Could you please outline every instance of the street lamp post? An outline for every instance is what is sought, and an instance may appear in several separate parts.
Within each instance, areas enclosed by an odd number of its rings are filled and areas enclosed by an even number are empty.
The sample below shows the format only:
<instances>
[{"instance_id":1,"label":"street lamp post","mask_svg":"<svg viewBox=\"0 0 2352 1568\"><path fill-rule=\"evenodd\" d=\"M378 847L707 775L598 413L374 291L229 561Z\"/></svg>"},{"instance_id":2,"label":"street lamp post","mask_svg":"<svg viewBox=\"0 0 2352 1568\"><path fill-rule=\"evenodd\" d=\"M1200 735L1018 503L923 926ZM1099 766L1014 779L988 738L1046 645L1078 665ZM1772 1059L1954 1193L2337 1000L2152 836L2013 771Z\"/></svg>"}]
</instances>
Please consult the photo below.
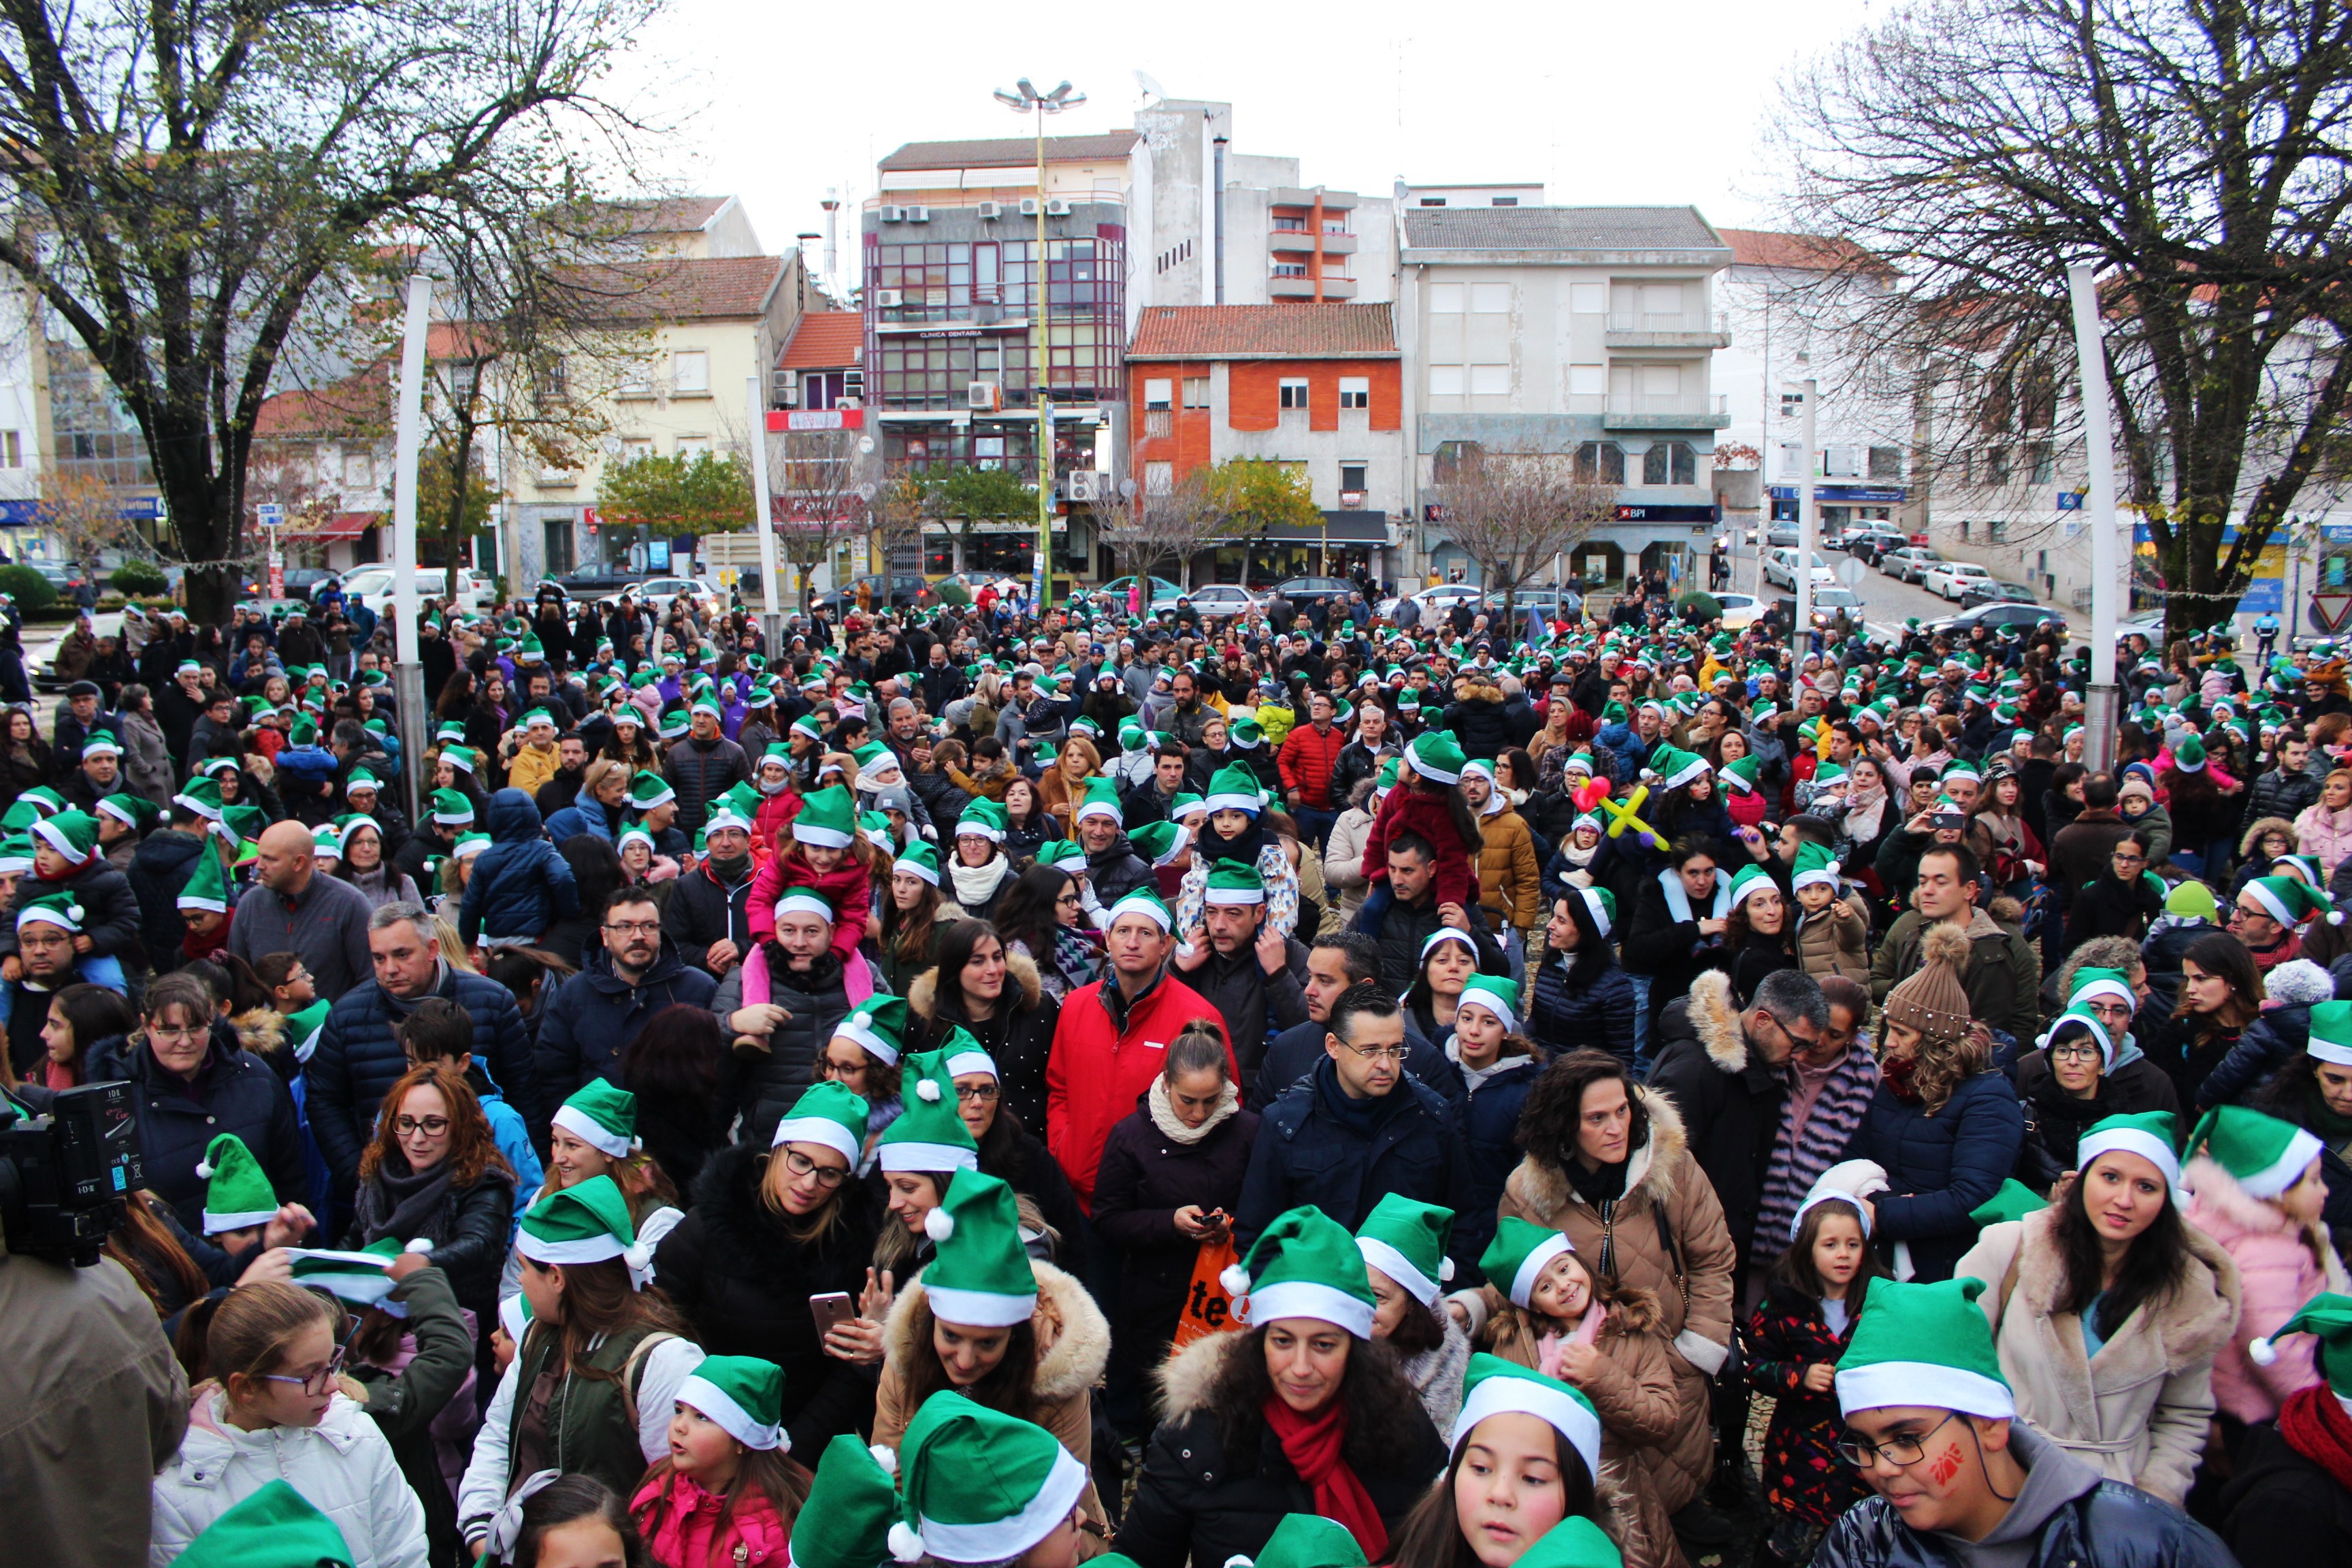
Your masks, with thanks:
<instances>
[{"instance_id":1,"label":"street lamp post","mask_svg":"<svg viewBox=\"0 0 2352 1568\"><path fill-rule=\"evenodd\" d=\"M1036 613L1042 617L1051 600L1051 498L1055 463L1052 412L1047 392L1049 379L1046 353L1046 286L1045 117L1082 105L1087 99L1066 79L1049 92L1040 94L1026 77L1017 80L1015 92L995 89L993 96L1014 112L1034 115L1037 183L1035 247L1031 279L1033 389L1037 404L1038 492L1038 536L1034 564Z\"/></svg>"}]
</instances>

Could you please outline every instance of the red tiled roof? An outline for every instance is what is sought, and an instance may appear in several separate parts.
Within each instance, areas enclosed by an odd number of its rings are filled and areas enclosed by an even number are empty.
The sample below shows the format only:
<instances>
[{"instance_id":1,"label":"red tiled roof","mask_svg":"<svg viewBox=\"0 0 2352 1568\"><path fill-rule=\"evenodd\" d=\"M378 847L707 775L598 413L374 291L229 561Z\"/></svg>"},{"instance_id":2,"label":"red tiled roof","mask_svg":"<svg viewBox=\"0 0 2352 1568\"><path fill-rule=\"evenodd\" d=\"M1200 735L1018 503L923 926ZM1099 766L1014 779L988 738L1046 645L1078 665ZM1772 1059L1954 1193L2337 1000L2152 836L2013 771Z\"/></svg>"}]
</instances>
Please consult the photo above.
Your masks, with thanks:
<instances>
[{"instance_id":1,"label":"red tiled roof","mask_svg":"<svg viewBox=\"0 0 2352 1568\"><path fill-rule=\"evenodd\" d=\"M1866 250L1850 241L1818 236L1721 228L1717 232L1733 251L1734 265L1781 269L1830 272L1857 269L1893 271Z\"/></svg>"},{"instance_id":2,"label":"red tiled roof","mask_svg":"<svg viewBox=\"0 0 2352 1568\"><path fill-rule=\"evenodd\" d=\"M673 321L703 319L743 318L760 316L786 267L785 257L763 256L718 258L670 258L582 268L566 277L576 305L595 314L600 296L608 320Z\"/></svg>"},{"instance_id":3,"label":"red tiled roof","mask_svg":"<svg viewBox=\"0 0 2352 1568\"><path fill-rule=\"evenodd\" d=\"M1398 358L1390 304L1300 303L1296 304L1146 308L1142 312L1127 356L1131 360Z\"/></svg>"},{"instance_id":4,"label":"red tiled roof","mask_svg":"<svg viewBox=\"0 0 2352 1568\"><path fill-rule=\"evenodd\" d=\"M380 364L320 387L289 390L267 398L257 415L255 435L257 439L289 439L305 437L345 437L382 436L392 428L389 367Z\"/></svg>"},{"instance_id":5,"label":"red tiled roof","mask_svg":"<svg viewBox=\"0 0 2352 1568\"><path fill-rule=\"evenodd\" d=\"M862 364L864 318L859 311L813 311L804 315L779 361L779 369L848 367Z\"/></svg>"},{"instance_id":6,"label":"red tiled roof","mask_svg":"<svg viewBox=\"0 0 2352 1568\"><path fill-rule=\"evenodd\" d=\"M1034 169L1037 144L1032 136L908 143L882 159L877 167L883 172L998 167ZM1136 132L1129 130L1100 134L1050 136L1044 140L1048 163L1119 160L1125 158L1139 139Z\"/></svg>"}]
</instances>

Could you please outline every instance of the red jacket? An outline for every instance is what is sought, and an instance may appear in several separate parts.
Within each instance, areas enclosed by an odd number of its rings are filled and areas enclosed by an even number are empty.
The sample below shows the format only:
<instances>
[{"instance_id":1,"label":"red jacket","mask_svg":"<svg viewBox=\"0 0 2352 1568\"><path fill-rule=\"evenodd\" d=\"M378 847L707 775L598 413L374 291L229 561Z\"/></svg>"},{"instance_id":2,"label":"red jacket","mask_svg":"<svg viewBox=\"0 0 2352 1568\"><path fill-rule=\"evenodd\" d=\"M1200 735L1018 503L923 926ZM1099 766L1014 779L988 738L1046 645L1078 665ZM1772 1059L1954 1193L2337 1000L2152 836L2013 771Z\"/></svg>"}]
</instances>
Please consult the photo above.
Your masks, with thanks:
<instances>
[{"instance_id":1,"label":"red jacket","mask_svg":"<svg viewBox=\"0 0 2352 1568\"><path fill-rule=\"evenodd\" d=\"M1455 827L1447 799L1453 785L1444 793L1419 794L1402 779L1383 798L1368 838L1361 868L1371 883L1384 883L1388 875L1387 858L1391 838L1408 830L1428 840L1437 849L1434 883L1438 903L1459 903L1466 912L1479 902L1476 857L1468 851Z\"/></svg>"},{"instance_id":2,"label":"red jacket","mask_svg":"<svg viewBox=\"0 0 2352 1568\"><path fill-rule=\"evenodd\" d=\"M1331 772L1340 751L1349 743L1348 736L1335 725L1327 732L1320 732L1310 723L1292 728L1277 753L1277 766L1285 788L1299 790L1304 805L1318 810L1331 810L1335 805L1329 793Z\"/></svg>"},{"instance_id":3,"label":"red jacket","mask_svg":"<svg viewBox=\"0 0 2352 1568\"><path fill-rule=\"evenodd\" d=\"M754 940L764 941L774 937L774 905L789 888L810 887L825 896L836 910L830 947L846 963L866 935L866 925L871 904L871 875L854 853L846 854L834 870L822 876L789 845L785 852L772 856L755 877L747 901L747 918Z\"/></svg>"},{"instance_id":4,"label":"red jacket","mask_svg":"<svg viewBox=\"0 0 2352 1568\"><path fill-rule=\"evenodd\" d=\"M691 1478L674 1476L645 1481L631 1502L631 1514L657 1568L758 1568L761 1563L782 1568L789 1560L789 1530L772 1500L756 1490L737 1500L736 1511L723 1532L719 1526L727 1498L709 1492ZM671 1493L665 1503L665 1486Z\"/></svg>"},{"instance_id":5,"label":"red jacket","mask_svg":"<svg viewBox=\"0 0 2352 1568\"><path fill-rule=\"evenodd\" d=\"M1167 1048L1188 1024L1202 1018L1215 1024L1222 1037L1226 1030L1214 1007L1170 972L1126 1015L1124 1030L1115 1023L1116 984L1107 977L1072 992L1060 1009L1047 1063L1047 1143L1089 1214L1097 1167L1111 1127L1130 1114L1164 1067ZM1234 1083L1243 1082L1227 1038L1228 1069Z\"/></svg>"}]
</instances>

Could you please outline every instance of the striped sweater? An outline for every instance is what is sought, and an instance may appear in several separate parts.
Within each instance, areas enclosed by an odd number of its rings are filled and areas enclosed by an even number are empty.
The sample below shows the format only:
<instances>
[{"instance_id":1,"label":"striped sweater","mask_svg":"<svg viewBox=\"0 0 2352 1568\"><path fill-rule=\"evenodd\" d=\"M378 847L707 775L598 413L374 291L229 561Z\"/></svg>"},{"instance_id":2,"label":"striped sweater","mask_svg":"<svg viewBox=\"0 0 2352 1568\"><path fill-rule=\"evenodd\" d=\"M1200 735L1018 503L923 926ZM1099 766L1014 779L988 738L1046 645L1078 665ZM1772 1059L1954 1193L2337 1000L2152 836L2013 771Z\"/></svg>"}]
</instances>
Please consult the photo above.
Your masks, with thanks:
<instances>
[{"instance_id":1,"label":"striped sweater","mask_svg":"<svg viewBox=\"0 0 2352 1568\"><path fill-rule=\"evenodd\" d=\"M1790 1226L1803 1199L1822 1173L1841 1160L1847 1144L1862 1125L1880 1077L1871 1040L1859 1035L1816 1096L1801 1137L1794 1132L1798 1104L1793 1086L1795 1065L1786 1067L1793 1087L1782 1104L1781 1122L1767 1170L1751 1255L1755 1267L1766 1268L1789 1247Z\"/></svg>"}]
</instances>

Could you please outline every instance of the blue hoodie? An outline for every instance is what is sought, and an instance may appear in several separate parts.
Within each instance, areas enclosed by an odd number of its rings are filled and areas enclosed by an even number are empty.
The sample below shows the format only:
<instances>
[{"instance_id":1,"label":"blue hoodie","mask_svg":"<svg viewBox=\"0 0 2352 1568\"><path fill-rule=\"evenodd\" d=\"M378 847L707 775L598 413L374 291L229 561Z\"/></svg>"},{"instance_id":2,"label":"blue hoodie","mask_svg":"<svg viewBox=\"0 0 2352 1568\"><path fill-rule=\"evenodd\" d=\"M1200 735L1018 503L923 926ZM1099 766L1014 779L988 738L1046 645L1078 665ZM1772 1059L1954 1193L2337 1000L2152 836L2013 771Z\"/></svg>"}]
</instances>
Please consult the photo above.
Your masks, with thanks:
<instances>
[{"instance_id":1,"label":"blue hoodie","mask_svg":"<svg viewBox=\"0 0 2352 1568\"><path fill-rule=\"evenodd\" d=\"M470 946L478 940L510 942L538 939L557 919L579 913L579 890L571 868L542 834L541 818L531 797L520 789L502 789L490 798L487 816L492 845L476 859L458 915L461 939Z\"/></svg>"}]
</instances>

